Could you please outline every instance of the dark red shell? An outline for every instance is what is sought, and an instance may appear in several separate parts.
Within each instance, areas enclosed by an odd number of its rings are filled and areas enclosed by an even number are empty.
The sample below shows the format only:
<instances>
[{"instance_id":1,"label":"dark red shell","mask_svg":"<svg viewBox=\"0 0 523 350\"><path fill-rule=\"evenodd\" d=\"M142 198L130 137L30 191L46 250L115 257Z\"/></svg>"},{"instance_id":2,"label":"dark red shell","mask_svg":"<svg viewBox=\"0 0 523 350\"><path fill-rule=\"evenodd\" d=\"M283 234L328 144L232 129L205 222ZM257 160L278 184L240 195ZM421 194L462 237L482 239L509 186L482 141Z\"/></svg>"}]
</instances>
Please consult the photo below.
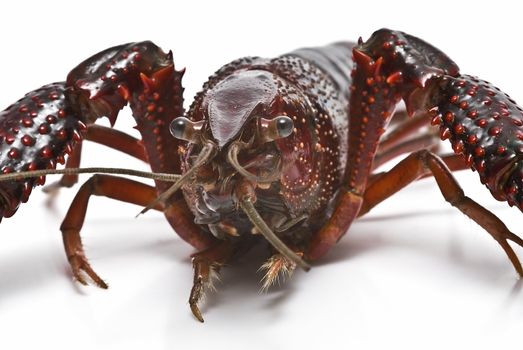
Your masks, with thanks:
<instances>
[{"instance_id":1,"label":"dark red shell","mask_svg":"<svg viewBox=\"0 0 523 350\"><path fill-rule=\"evenodd\" d=\"M81 138L81 134L85 129L84 121L73 111L67 107L65 83L54 83L43 87L30 93L0 113L0 169L4 173L51 168L55 168L58 160L63 158ZM0 183L0 194L4 203L0 210L0 218L12 216L16 211L20 203L27 201L33 187L38 184L43 184L45 177L34 179L28 179Z\"/></svg>"},{"instance_id":2,"label":"dark red shell","mask_svg":"<svg viewBox=\"0 0 523 350\"><path fill-rule=\"evenodd\" d=\"M488 82L470 76L464 75L456 78L450 78L444 79L435 95L441 101L437 106L435 122L440 124L440 131L443 139L449 137L455 151L464 155L466 160L474 170L477 170L481 180L498 200L507 200L510 205L516 205L523 210L523 133L523 111L510 97Z\"/></svg>"},{"instance_id":3,"label":"dark red shell","mask_svg":"<svg viewBox=\"0 0 523 350\"><path fill-rule=\"evenodd\" d=\"M267 190L258 189L256 194L262 215L270 212L266 217L272 221L276 215L272 209L293 217L303 214L313 217L323 214L335 197L335 193L340 186L346 163L348 127L347 108L349 77L352 63L350 59L351 44L341 43L322 48L304 49L273 59L243 58L226 65L210 78L196 98L188 113L188 117L193 120L209 120L207 137L214 139L222 149L232 140L241 137L239 130L250 135L255 127L257 118L271 119L279 115L288 115L294 121L294 130L291 135L274 143L282 157L283 172L278 183ZM230 208L231 194L222 189L202 195L201 184L197 181L184 187L186 200L199 223L216 222L217 207ZM220 153L217 158L221 168L220 173L215 172L216 165L209 165L201 169L201 173L225 182L227 172L234 173L233 169L228 169L225 156ZM192 155L198 154L199 146L190 145L183 159L183 170L189 169ZM218 113L213 107L219 94L228 96L219 107L225 113ZM243 162L253 161L258 156L256 149L246 150L249 155ZM222 218L229 220L236 220L229 210ZM259 156L267 154L267 149L259 149ZM238 101L242 102L241 106L252 106L240 111ZM337 62L328 58L337 53ZM234 225L238 228L242 226L237 220ZM232 179L227 181L231 188ZM249 93L260 90L257 94Z\"/></svg>"}]
</instances>

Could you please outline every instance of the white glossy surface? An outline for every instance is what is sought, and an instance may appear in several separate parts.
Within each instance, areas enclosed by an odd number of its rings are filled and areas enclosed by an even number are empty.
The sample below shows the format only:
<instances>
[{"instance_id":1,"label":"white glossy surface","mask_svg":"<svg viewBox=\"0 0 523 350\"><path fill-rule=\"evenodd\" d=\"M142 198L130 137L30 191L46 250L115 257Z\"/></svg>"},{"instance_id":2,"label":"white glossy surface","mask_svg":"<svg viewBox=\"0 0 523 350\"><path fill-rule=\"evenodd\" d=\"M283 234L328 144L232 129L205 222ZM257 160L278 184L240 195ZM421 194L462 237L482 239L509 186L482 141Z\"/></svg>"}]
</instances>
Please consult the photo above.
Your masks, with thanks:
<instances>
[{"instance_id":1,"label":"white glossy surface","mask_svg":"<svg viewBox=\"0 0 523 350\"><path fill-rule=\"evenodd\" d=\"M192 249L175 236L162 216L153 212L134 220L138 207L93 197L83 232L88 253L95 270L110 283L109 291L72 285L58 228L75 190L62 191L54 210L45 209L45 196L38 190L12 219L4 219L0 227L0 349L45 348L66 349L222 349L337 348L364 349L396 349L488 348L519 349L523 322L523 292L512 267L497 244L475 224L444 202L432 180L422 180L378 207L368 217L357 222L338 246L308 274L300 272L288 283L265 294L258 294L260 256L246 256L239 265L224 270L218 292L210 294L203 309L206 324L195 322L186 303L193 278L188 257ZM246 2L162 5L151 1L140 4L89 1L89 5L47 1L43 3L1 5L0 42L3 48L0 57L0 105L5 107L30 89L64 78L70 68L98 50L127 41L151 39L166 49L172 48L178 67L188 66L184 84L188 101L209 74L228 61L246 54L272 56L304 45L318 45L332 41L369 36L373 30L386 26L407 31L441 47L466 71L491 81L522 102L521 71L517 64L523 54L520 43L520 11L510 7L513 2L475 2L472 9L455 1L422 6L389 2L340 7L331 1L295 6L268 0L254 6ZM472 172L458 175L468 194L495 211L517 233L522 219L521 213L493 200ZM144 165L98 146L88 145L84 165L117 165L145 169ZM130 131L130 118L121 117L116 126Z\"/></svg>"}]
</instances>

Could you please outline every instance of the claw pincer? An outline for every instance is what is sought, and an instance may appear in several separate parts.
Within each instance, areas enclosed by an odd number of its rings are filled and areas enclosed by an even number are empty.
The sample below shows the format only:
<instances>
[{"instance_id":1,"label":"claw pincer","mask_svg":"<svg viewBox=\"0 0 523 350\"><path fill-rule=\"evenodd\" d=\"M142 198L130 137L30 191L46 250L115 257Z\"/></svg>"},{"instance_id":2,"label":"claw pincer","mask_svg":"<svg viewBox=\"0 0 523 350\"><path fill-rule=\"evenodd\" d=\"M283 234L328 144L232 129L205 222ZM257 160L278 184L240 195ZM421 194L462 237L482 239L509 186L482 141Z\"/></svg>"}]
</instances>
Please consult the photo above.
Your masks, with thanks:
<instances>
[{"instance_id":1,"label":"claw pincer","mask_svg":"<svg viewBox=\"0 0 523 350\"><path fill-rule=\"evenodd\" d=\"M66 93L67 89L63 82L47 85L30 93L0 113L0 169L4 174L22 171L56 168L57 163L64 164L66 156L70 154L75 146L81 139L86 130L85 118L70 107ZM34 185L44 185L45 179L43 176L36 179L22 179L18 181L0 183L0 218L13 216L21 202L26 202Z\"/></svg>"}]
</instances>

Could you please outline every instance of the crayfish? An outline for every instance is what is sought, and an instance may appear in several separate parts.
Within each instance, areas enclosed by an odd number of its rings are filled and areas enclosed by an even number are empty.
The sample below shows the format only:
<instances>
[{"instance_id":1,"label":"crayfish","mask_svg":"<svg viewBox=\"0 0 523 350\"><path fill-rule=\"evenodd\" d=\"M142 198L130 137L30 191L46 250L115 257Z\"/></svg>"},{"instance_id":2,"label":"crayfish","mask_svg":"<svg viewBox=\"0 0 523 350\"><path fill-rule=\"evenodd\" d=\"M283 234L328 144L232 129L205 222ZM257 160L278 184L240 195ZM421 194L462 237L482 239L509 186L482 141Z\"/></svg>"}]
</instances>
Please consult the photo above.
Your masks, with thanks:
<instances>
[{"instance_id":1,"label":"crayfish","mask_svg":"<svg viewBox=\"0 0 523 350\"><path fill-rule=\"evenodd\" d=\"M341 42L322 47L300 49L273 59L246 56L221 67L204 85L187 111L183 108L182 70L175 70L172 52L166 53L150 41L114 46L87 59L70 72L66 80L35 89L0 114L0 218L13 216L20 204L27 201L33 188L44 183L46 174L61 173L65 175L47 191L76 184L80 172L97 172L78 191L60 228L72 272L77 281L87 285L87 275L100 288L108 288L86 259L80 235L90 195L99 195L145 207L163 212L178 236L200 251L193 254L194 282L189 301L194 316L204 322L197 304L221 267L252 247L263 243L268 250L263 287L268 288L274 281L298 267L308 270L310 263L322 257L346 233L353 221L410 183L422 177L433 175L445 200L483 227L503 248L519 275L523 275L521 265L508 240L523 247L523 240L509 230L498 217L465 195L450 171L472 168L496 199L523 210L523 111L513 100L490 83L459 72L458 66L440 50L414 36L382 28L364 42ZM149 163L153 174L123 169L79 169L83 141L94 141ZM120 110L129 103L142 139L137 139L121 131L95 124L98 118L107 117L113 125ZM450 141L455 154L443 155L435 152L439 139ZM155 187L109 173L143 176L155 179ZM386 172L376 172L377 167L402 155L408 155ZM400 101L404 101L406 112L394 112ZM66 169L54 170L59 162ZM430 123L436 132L425 130Z\"/></svg>"}]
</instances>

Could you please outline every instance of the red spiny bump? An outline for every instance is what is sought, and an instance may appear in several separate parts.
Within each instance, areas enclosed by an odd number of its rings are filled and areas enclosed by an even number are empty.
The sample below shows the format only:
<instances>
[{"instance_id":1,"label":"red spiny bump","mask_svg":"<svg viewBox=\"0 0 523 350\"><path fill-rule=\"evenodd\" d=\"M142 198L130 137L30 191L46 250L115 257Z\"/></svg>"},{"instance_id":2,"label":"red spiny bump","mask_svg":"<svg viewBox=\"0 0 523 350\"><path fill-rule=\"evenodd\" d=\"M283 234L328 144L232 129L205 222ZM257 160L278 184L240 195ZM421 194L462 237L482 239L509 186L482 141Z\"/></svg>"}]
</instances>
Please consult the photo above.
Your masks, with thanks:
<instances>
[{"instance_id":1,"label":"red spiny bump","mask_svg":"<svg viewBox=\"0 0 523 350\"><path fill-rule=\"evenodd\" d=\"M42 157L46 158L50 158L53 157L53 152L50 146L45 146L41 149L41 153Z\"/></svg>"},{"instance_id":2,"label":"red spiny bump","mask_svg":"<svg viewBox=\"0 0 523 350\"><path fill-rule=\"evenodd\" d=\"M156 107L157 106L153 103L149 103L147 106L147 111L150 112L154 112L154 111Z\"/></svg>"},{"instance_id":3,"label":"red spiny bump","mask_svg":"<svg viewBox=\"0 0 523 350\"><path fill-rule=\"evenodd\" d=\"M462 87L466 86L466 82L462 80L463 81L460 81L456 84L460 87Z\"/></svg>"},{"instance_id":4,"label":"red spiny bump","mask_svg":"<svg viewBox=\"0 0 523 350\"><path fill-rule=\"evenodd\" d=\"M485 155L485 149L483 147L479 146L478 146L474 149L474 153L477 157L481 157Z\"/></svg>"},{"instance_id":5,"label":"red spiny bump","mask_svg":"<svg viewBox=\"0 0 523 350\"><path fill-rule=\"evenodd\" d=\"M35 142L34 138L29 135L25 134L21 139L22 144L25 146L32 146L36 143Z\"/></svg>"},{"instance_id":6,"label":"red spiny bump","mask_svg":"<svg viewBox=\"0 0 523 350\"><path fill-rule=\"evenodd\" d=\"M45 123L43 123L39 126L38 131L41 134L48 134L50 132L50 128L49 124Z\"/></svg>"},{"instance_id":7,"label":"red spiny bump","mask_svg":"<svg viewBox=\"0 0 523 350\"><path fill-rule=\"evenodd\" d=\"M468 95L473 97L474 96L476 95L476 91L471 89L472 90L467 91L467 93Z\"/></svg>"},{"instance_id":8,"label":"red spiny bump","mask_svg":"<svg viewBox=\"0 0 523 350\"><path fill-rule=\"evenodd\" d=\"M30 113L30 115L33 119L34 118L38 116L38 113L34 111Z\"/></svg>"},{"instance_id":9,"label":"red spiny bump","mask_svg":"<svg viewBox=\"0 0 523 350\"><path fill-rule=\"evenodd\" d=\"M65 110L61 109L60 109L57 114L58 114L59 119L60 118L64 118L66 117L66 113Z\"/></svg>"},{"instance_id":10,"label":"red spiny bump","mask_svg":"<svg viewBox=\"0 0 523 350\"><path fill-rule=\"evenodd\" d=\"M78 142L79 141L83 140L82 139L81 135L75 130L73 130L72 137L73 140Z\"/></svg>"},{"instance_id":11,"label":"red spiny bump","mask_svg":"<svg viewBox=\"0 0 523 350\"><path fill-rule=\"evenodd\" d=\"M476 164L476 168L478 172L484 172L485 170L486 164L485 160L481 160ZM482 178L480 178L481 182L484 183L485 183L484 179Z\"/></svg>"},{"instance_id":12,"label":"red spiny bump","mask_svg":"<svg viewBox=\"0 0 523 350\"><path fill-rule=\"evenodd\" d=\"M506 192L508 195L517 193L518 189L518 186L516 184L512 184L511 186L507 188Z\"/></svg>"},{"instance_id":13,"label":"red spiny bump","mask_svg":"<svg viewBox=\"0 0 523 350\"><path fill-rule=\"evenodd\" d=\"M58 163L63 164L65 164L65 159L63 155L58 155L56 159Z\"/></svg>"},{"instance_id":14,"label":"red spiny bump","mask_svg":"<svg viewBox=\"0 0 523 350\"><path fill-rule=\"evenodd\" d=\"M370 86L374 85L375 82L373 77L370 77L366 79L366 83L369 87Z\"/></svg>"},{"instance_id":15,"label":"red spiny bump","mask_svg":"<svg viewBox=\"0 0 523 350\"><path fill-rule=\"evenodd\" d=\"M9 134L5 136L5 140L7 144L12 144L15 140L16 139L14 135L10 134Z\"/></svg>"},{"instance_id":16,"label":"red spiny bump","mask_svg":"<svg viewBox=\"0 0 523 350\"><path fill-rule=\"evenodd\" d=\"M468 108L468 102L466 101L462 101L461 103L460 101L459 108L463 110L464 110Z\"/></svg>"},{"instance_id":17,"label":"red spiny bump","mask_svg":"<svg viewBox=\"0 0 523 350\"><path fill-rule=\"evenodd\" d=\"M451 136L450 129L446 127L441 130L441 139L444 140L448 139Z\"/></svg>"},{"instance_id":18,"label":"red spiny bump","mask_svg":"<svg viewBox=\"0 0 523 350\"><path fill-rule=\"evenodd\" d=\"M53 124L57 122L57 118L56 117L52 115L48 115L46 118L46 120L49 124Z\"/></svg>"},{"instance_id":19,"label":"red spiny bump","mask_svg":"<svg viewBox=\"0 0 523 350\"><path fill-rule=\"evenodd\" d=\"M27 166L27 170L32 171L37 170L38 168L37 164L34 162L32 162Z\"/></svg>"},{"instance_id":20,"label":"red spiny bump","mask_svg":"<svg viewBox=\"0 0 523 350\"><path fill-rule=\"evenodd\" d=\"M492 100L490 99L485 99L483 102L484 105L488 106L492 104Z\"/></svg>"},{"instance_id":21,"label":"red spiny bump","mask_svg":"<svg viewBox=\"0 0 523 350\"><path fill-rule=\"evenodd\" d=\"M500 134L501 130L501 128L496 126L495 127L491 127L488 132L489 135L492 136L496 136Z\"/></svg>"},{"instance_id":22,"label":"red spiny bump","mask_svg":"<svg viewBox=\"0 0 523 350\"><path fill-rule=\"evenodd\" d=\"M28 107L24 105L23 105L19 108L19 112L22 113L27 113L28 111Z\"/></svg>"},{"instance_id":23,"label":"red spiny bump","mask_svg":"<svg viewBox=\"0 0 523 350\"><path fill-rule=\"evenodd\" d=\"M154 101L158 101L159 100L161 96L158 92L154 92L152 96Z\"/></svg>"},{"instance_id":24,"label":"red spiny bump","mask_svg":"<svg viewBox=\"0 0 523 350\"><path fill-rule=\"evenodd\" d=\"M12 167L8 166L7 166L2 169L2 173L7 174L12 173L14 169Z\"/></svg>"},{"instance_id":25,"label":"red spiny bump","mask_svg":"<svg viewBox=\"0 0 523 350\"><path fill-rule=\"evenodd\" d=\"M441 122L441 118L438 114L437 116L434 116L431 120L431 125L436 126L434 125L439 125Z\"/></svg>"},{"instance_id":26,"label":"red spiny bump","mask_svg":"<svg viewBox=\"0 0 523 350\"><path fill-rule=\"evenodd\" d=\"M477 136L473 134L474 135L469 135L467 138L467 142L470 144L475 144L477 141Z\"/></svg>"},{"instance_id":27,"label":"red spiny bump","mask_svg":"<svg viewBox=\"0 0 523 350\"><path fill-rule=\"evenodd\" d=\"M56 161L54 159L50 159L48 163L47 169L48 168L49 169L55 169L56 167Z\"/></svg>"},{"instance_id":28,"label":"red spiny bump","mask_svg":"<svg viewBox=\"0 0 523 350\"><path fill-rule=\"evenodd\" d=\"M24 127L32 127L33 125L34 124L32 119L27 117L26 117L22 119L21 122Z\"/></svg>"},{"instance_id":29,"label":"red spiny bump","mask_svg":"<svg viewBox=\"0 0 523 350\"><path fill-rule=\"evenodd\" d=\"M372 95L368 97L367 100L369 104L371 104L375 103L375 100L374 95L373 97Z\"/></svg>"},{"instance_id":30,"label":"red spiny bump","mask_svg":"<svg viewBox=\"0 0 523 350\"><path fill-rule=\"evenodd\" d=\"M38 185L43 185L45 184L45 180L46 180L45 176L41 176L37 178L35 182Z\"/></svg>"},{"instance_id":31,"label":"red spiny bump","mask_svg":"<svg viewBox=\"0 0 523 350\"><path fill-rule=\"evenodd\" d=\"M386 79L386 83L387 83L390 85L395 84L401 81L402 79L403 73L400 71L396 71L388 76Z\"/></svg>"},{"instance_id":32,"label":"red spiny bump","mask_svg":"<svg viewBox=\"0 0 523 350\"><path fill-rule=\"evenodd\" d=\"M59 98L59 94L57 92L53 92L49 94L49 99L53 100L57 100Z\"/></svg>"},{"instance_id":33,"label":"red spiny bump","mask_svg":"<svg viewBox=\"0 0 523 350\"><path fill-rule=\"evenodd\" d=\"M391 42L387 41L383 43L382 46L383 48L387 50L392 48L393 46L393 44Z\"/></svg>"},{"instance_id":34,"label":"red spiny bump","mask_svg":"<svg viewBox=\"0 0 523 350\"><path fill-rule=\"evenodd\" d=\"M117 86L117 91L124 100L128 101L130 97L131 94L128 88L124 85L121 84Z\"/></svg>"},{"instance_id":35,"label":"red spiny bump","mask_svg":"<svg viewBox=\"0 0 523 350\"><path fill-rule=\"evenodd\" d=\"M454 127L454 132L457 134L462 134L465 130L464 126L461 124L456 124Z\"/></svg>"},{"instance_id":36,"label":"red spiny bump","mask_svg":"<svg viewBox=\"0 0 523 350\"><path fill-rule=\"evenodd\" d=\"M453 145L453 149L455 153L459 154L463 152L464 150L464 145L463 141L459 140L459 141L454 143Z\"/></svg>"},{"instance_id":37,"label":"red spiny bump","mask_svg":"<svg viewBox=\"0 0 523 350\"><path fill-rule=\"evenodd\" d=\"M67 144L66 145L64 151L66 154L71 155L72 151L73 153L73 148L71 144L69 143Z\"/></svg>"},{"instance_id":38,"label":"red spiny bump","mask_svg":"<svg viewBox=\"0 0 523 350\"><path fill-rule=\"evenodd\" d=\"M485 119L479 119L476 121L476 125L477 125L482 128L486 127L488 123L489 122Z\"/></svg>"},{"instance_id":39,"label":"red spiny bump","mask_svg":"<svg viewBox=\"0 0 523 350\"><path fill-rule=\"evenodd\" d=\"M498 145L497 152L499 155L503 155L506 151L506 148L505 147L500 145L499 147Z\"/></svg>"},{"instance_id":40,"label":"red spiny bump","mask_svg":"<svg viewBox=\"0 0 523 350\"><path fill-rule=\"evenodd\" d=\"M454 119L454 114L451 112L449 111L445 113L444 118L443 118L445 122L450 123L452 123Z\"/></svg>"},{"instance_id":41,"label":"red spiny bump","mask_svg":"<svg viewBox=\"0 0 523 350\"><path fill-rule=\"evenodd\" d=\"M472 154L468 154L465 158L466 165L470 167L471 166L473 161L473 157Z\"/></svg>"},{"instance_id":42,"label":"red spiny bump","mask_svg":"<svg viewBox=\"0 0 523 350\"><path fill-rule=\"evenodd\" d=\"M67 133L65 129L62 128L60 129L56 132L56 137L61 140L65 140L67 136Z\"/></svg>"},{"instance_id":43,"label":"red spiny bump","mask_svg":"<svg viewBox=\"0 0 523 350\"><path fill-rule=\"evenodd\" d=\"M32 186L28 183L30 182L25 182L23 186L23 192L21 197L21 201L25 203L28 199L32 191Z\"/></svg>"},{"instance_id":44,"label":"red spiny bump","mask_svg":"<svg viewBox=\"0 0 523 350\"><path fill-rule=\"evenodd\" d=\"M8 156L13 159L18 159L20 156L20 152L16 147L15 149L14 147L10 149L8 153Z\"/></svg>"},{"instance_id":45,"label":"red spiny bump","mask_svg":"<svg viewBox=\"0 0 523 350\"><path fill-rule=\"evenodd\" d=\"M472 111L467 112L467 117L469 117L471 119L475 119L477 116L477 111L475 110L470 110Z\"/></svg>"},{"instance_id":46,"label":"red spiny bump","mask_svg":"<svg viewBox=\"0 0 523 350\"><path fill-rule=\"evenodd\" d=\"M519 126L523 126L523 121L519 119L512 118L512 121L514 125Z\"/></svg>"},{"instance_id":47,"label":"red spiny bump","mask_svg":"<svg viewBox=\"0 0 523 350\"><path fill-rule=\"evenodd\" d=\"M455 102L456 104L459 99L459 96L455 95L454 95L450 97L449 101L454 104Z\"/></svg>"},{"instance_id":48,"label":"red spiny bump","mask_svg":"<svg viewBox=\"0 0 523 350\"><path fill-rule=\"evenodd\" d=\"M86 124L85 124L81 121L77 121L78 130L82 133L85 133L87 131L87 127Z\"/></svg>"}]
</instances>

